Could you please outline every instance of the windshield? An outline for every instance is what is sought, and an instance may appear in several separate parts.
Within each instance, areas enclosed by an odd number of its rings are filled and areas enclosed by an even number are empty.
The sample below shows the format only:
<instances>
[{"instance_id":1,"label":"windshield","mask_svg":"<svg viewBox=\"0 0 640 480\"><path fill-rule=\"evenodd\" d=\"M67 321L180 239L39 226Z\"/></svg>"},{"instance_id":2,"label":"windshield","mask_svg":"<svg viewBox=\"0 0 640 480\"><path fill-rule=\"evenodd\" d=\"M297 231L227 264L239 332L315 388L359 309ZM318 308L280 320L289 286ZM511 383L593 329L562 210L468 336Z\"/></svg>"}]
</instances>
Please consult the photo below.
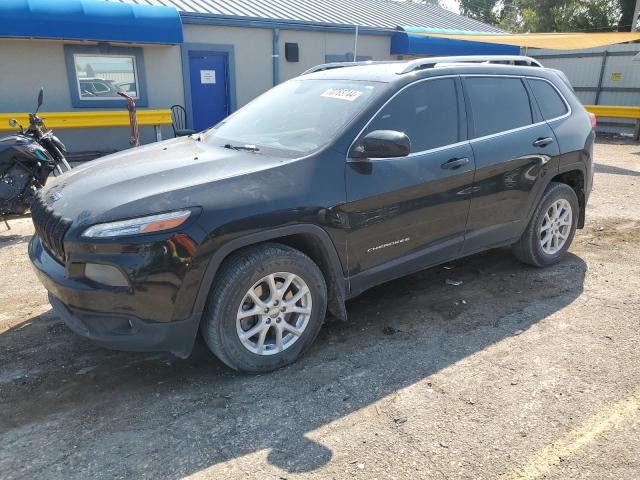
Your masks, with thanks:
<instances>
[{"instance_id":1,"label":"windshield","mask_svg":"<svg viewBox=\"0 0 640 480\"><path fill-rule=\"evenodd\" d=\"M313 80L295 79L282 84L270 90L215 126L205 134L205 140L209 143L230 148L243 148L257 150L264 148L271 148L295 154L306 154L327 145L370 101L383 91L385 84L377 82L345 80Z\"/></svg>"}]
</instances>

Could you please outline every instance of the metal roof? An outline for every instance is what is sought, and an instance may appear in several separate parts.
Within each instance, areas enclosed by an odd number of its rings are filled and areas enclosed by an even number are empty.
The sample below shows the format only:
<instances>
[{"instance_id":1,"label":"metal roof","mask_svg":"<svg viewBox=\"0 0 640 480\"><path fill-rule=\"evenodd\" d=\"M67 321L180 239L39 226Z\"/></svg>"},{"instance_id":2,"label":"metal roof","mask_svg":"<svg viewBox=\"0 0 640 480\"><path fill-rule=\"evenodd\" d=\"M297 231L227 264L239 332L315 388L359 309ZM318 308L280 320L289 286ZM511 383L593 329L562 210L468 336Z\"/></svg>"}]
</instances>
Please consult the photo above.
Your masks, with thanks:
<instances>
[{"instance_id":1,"label":"metal roof","mask_svg":"<svg viewBox=\"0 0 640 480\"><path fill-rule=\"evenodd\" d=\"M502 30L444 9L438 6L397 0L106 0L111 2L132 3L150 5L173 6L181 13L198 14L214 17L228 17L300 22L304 22L316 24L353 25L378 29L394 29L399 26L411 26L427 28L452 29L467 31L501 33Z\"/></svg>"}]
</instances>

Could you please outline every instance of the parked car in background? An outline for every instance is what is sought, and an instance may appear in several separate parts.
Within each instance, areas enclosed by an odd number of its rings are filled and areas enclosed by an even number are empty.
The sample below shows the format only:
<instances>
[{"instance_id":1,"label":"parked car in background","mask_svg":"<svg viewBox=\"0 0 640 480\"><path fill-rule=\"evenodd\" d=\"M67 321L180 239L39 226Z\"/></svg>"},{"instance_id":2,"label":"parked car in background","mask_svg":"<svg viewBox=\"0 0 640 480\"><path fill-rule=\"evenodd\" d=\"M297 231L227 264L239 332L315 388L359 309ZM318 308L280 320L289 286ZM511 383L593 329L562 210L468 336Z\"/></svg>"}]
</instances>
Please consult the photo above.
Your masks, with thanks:
<instances>
[{"instance_id":1,"label":"parked car in background","mask_svg":"<svg viewBox=\"0 0 640 480\"><path fill-rule=\"evenodd\" d=\"M345 301L372 287L410 273L494 247L510 246L521 261L540 267L557 263L568 250L577 228L583 228L592 179L593 130L591 118L560 76L526 57L456 57L321 68L275 87L208 131L115 154L54 179L33 203L35 231L28 254L56 312L73 331L106 347L129 350L167 350L185 358L190 354L198 328L212 351L229 367L250 372L265 372L293 362L312 344L328 311L346 321Z\"/></svg>"},{"instance_id":2,"label":"parked car in background","mask_svg":"<svg viewBox=\"0 0 640 480\"><path fill-rule=\"evenodd\" d=\"M100 78L79 78L81 97L117 97L118 88L113 81Z\"/></svg>"}]
</instances>

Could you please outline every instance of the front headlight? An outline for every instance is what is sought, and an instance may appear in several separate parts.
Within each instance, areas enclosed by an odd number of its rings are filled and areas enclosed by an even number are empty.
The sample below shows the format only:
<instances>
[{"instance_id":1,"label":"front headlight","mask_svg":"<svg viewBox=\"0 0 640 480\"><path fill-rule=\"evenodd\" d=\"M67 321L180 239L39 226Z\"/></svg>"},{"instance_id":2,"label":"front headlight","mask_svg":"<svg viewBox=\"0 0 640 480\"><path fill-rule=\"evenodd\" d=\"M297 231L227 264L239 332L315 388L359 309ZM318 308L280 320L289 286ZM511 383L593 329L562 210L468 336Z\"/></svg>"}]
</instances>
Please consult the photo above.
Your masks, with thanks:
<instances>
[{"instance_id":1,"label":"front headlight","mask_svg":"<svg viewBox=\"0 0 640 480\"><path fill-rule=\"evenodd\" d=\"M184 223L191 214L190 210L177 211L125 220L98 224L90 227L82 233L82 237L95 238L108 238L158 232L175 228Z\"/></svg>"}]
</instances>

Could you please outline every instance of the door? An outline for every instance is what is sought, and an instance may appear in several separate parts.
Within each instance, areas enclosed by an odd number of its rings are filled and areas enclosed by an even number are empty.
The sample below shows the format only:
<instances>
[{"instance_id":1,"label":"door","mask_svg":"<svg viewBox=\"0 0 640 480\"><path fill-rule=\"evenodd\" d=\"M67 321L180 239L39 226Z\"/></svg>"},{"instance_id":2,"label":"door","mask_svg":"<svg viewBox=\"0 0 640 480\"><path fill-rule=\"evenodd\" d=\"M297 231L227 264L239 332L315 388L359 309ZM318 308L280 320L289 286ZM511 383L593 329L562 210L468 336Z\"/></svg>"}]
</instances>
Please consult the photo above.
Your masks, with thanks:
<instances>
[{"instance_id":1,"label":"door","mask_svg":"<svg viewBox=\"0 0 640 480\"><path fill-rule=\"evenodd\" d=\"M463 82L470 120L469 127L472 147L476 164L476 169L464 252L469 253L498 245L517 238L522 233L542 188L546 183L543 179L551 171L557 170L559 150L553 131L542 118L524 80L517 77L470 76L463 78Z\"/></svg>"},{"instance_id":2,"label":"door","mask_svg":"<svg viewBox=\"0 0 640 480\"><path fill-rule=\"evenodd\" d=\"M200 131L215 125L229 114L228 87L228 59L225 53L197 51L189 51L189 66L191 93L191 104L193 123L193 129Z\"/></svg>"},{"instance_id":3,"label":"door","mask_svg":"<svg viewBox=\"0 0 640 480\"><path fill-rule=\"evenodd\" d=\"M457 77L427 79L404 88L380 110L365 129L361 137L375 130L392 130L405 132L411 142L411 153L407 157L384 159L349 160L346 169L347 202L344 208L348 221L347 245L350 280L353 294L379 283L454 257L460 253L463 244L474 169L473 153L466 137L466 131L461 89Z\"/></svg>"}]
</instances>

